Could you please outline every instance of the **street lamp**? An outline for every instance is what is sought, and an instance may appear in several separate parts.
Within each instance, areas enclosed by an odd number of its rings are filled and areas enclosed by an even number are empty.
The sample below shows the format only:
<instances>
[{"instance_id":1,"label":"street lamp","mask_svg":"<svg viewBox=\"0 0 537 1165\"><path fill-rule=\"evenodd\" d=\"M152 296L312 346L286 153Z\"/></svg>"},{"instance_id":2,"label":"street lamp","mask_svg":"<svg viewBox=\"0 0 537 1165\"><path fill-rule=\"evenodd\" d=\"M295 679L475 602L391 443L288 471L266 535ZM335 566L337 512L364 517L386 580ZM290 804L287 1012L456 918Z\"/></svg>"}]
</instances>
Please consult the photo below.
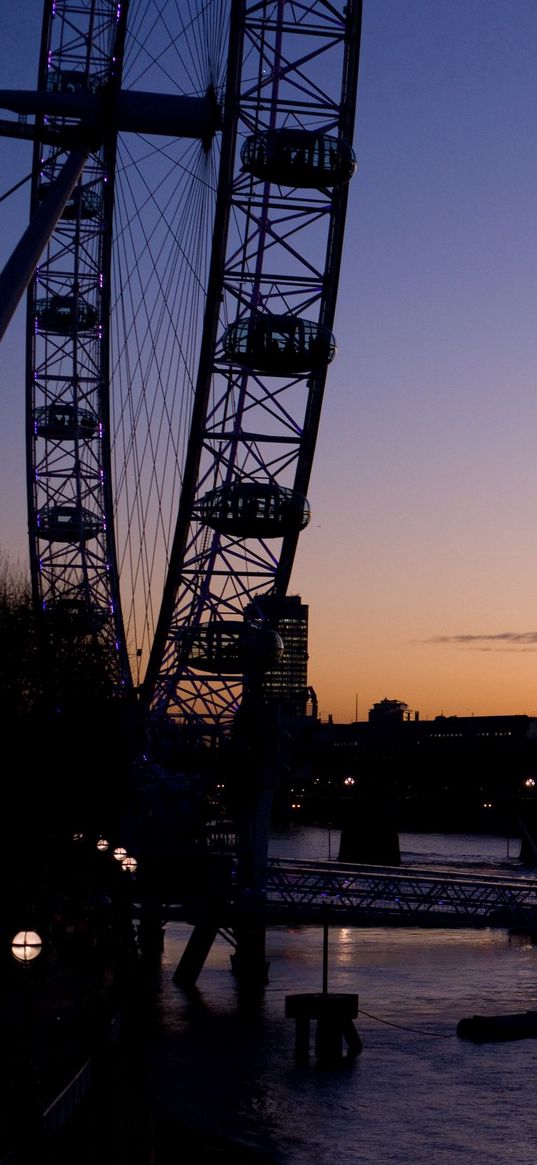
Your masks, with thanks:
<instances>
[{"instance_id":1,"label":"street lamp","mask_svg":"<svg viewBox=\"0 0 537 1165\"><path fill-rule=\"evenodd\" d=\"M122 847L116 847L113 852L113 856L116 861L121 862L127 857L127 852L126 848Z\"/></svg>"},{"instance_id":2,"label":"street lamp","mask_svg":"<svg viewBox=\"0 0 537 1165\"><path fill-rule=\"evenodd\" d=\"M25 1147L24 1160L35 1160L38 1156L38 1145L41 1139L43 1108L38 1071L34 1057L33 1000L33 977L31 966L41 953L43 945L40 935L34 930L21 930L12 938L11 953L17 963L22 964L23 968L21 983L22 1011L19 1039L19 1063L14 1065L18 1078Z\"/></svg>"},{"instance_id":3,"label":"street lamp","mask_svg":"<svg viewBox=\"0 0 537 1165\"><path fill-rule=\"evenodd\" d=\"M30 930L24 930L17 932L12 941L11 951L14 958L19 962L26 964L30 963L40 955L43 946L42 939L36 931Z\"/></svg>"},{"instance_id":4,"label":"street lamp","mask_svg":"<svg viewBox=\"0 0 537 1165\"><path fill-rule=\"evenodd\" d=\"M109 842L105 838L101 837L97 840L96 847L99 852L106 852L109 848Z\"/></svg>"},{"instance_id":5,"label":"street lamp","mask_svg":"<svg viewBox=\"0 0 537 1165\"><path fill-rule=\"evenodd\" d=\"M137 861L134 857L130 856L125 856L121 862L121 868L126 872L132 874L136 873L137 865Z\"/></svg>"}]
</instances>

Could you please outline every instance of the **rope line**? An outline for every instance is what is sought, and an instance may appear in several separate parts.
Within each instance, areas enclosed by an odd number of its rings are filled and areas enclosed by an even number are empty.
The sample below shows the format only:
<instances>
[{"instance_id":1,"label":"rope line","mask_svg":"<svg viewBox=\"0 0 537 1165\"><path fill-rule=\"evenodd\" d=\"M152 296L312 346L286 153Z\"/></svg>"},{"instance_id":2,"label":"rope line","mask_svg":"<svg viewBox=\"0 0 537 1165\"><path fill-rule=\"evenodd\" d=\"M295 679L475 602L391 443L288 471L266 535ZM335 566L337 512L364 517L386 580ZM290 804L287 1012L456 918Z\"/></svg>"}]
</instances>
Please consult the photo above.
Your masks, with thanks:
<instances>
[{"instance_id":1,"label":"rope line","mask_svg":"<svg viewBox=\"0 0 537 1165\"><path fill-rule=\"evenodd\" d=\"M366 1011L360 1007L359 1013L375 1021L385 1025L431 1038L440 1039L452 1039L456 1033L447 1033L429 1032L406 1025L399 1024L393 1021L389 1021L381 1018Z\"/></svg>"}]
</instances>

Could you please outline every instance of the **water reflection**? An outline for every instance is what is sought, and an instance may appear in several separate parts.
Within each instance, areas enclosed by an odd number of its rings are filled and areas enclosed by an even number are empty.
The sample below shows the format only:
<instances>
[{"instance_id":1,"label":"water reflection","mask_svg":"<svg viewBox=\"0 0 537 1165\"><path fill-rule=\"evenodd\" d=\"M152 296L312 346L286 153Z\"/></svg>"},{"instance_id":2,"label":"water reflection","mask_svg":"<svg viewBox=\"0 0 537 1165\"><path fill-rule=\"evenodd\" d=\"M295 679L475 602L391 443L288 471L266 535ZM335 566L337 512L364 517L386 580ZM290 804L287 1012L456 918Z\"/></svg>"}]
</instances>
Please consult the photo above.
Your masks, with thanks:
<instances>
[{"instance_id":1,"label":"water reflection","mask_svg":"<svg viewBox=\"0 0 537 1165\"><path fill-rule=\"evenodd\" d=\"M259 1005L245 1009L230 971L229 945L218 939L198 982L199 990L189 997L173 986L172 975L191 931L180 923L167 926L156 1029L149 1053L152 1085L160 1118L221 1137L237 1136L277 1165L441 1165L533 1164L535 1150L533 1129L535 1041L478 1046L457 1039L456 1025L463 1016L530 1010L537 1006L537 949L526 936L509 936L505 930L450 930L330 928L328 989L359 994L358 1027L365 1048L349 1070L335 1073L319 1069L313 1058L308 1066L297 1066L294 1058L295 1024L285 1018L285 994L322 989L322 928L271 929L266 937L271 979ZM486 867L505 861L505 839L432 838L429 850L445 865L449 853L463 863L465 853ZM305 851L291 855L316 859L327 838L307 829L299 834ZM283 837L272 840L282 857Z\"/></svg>"},{"instance_id":2,"label":"water reflection","mask_svg":"<svg viewBox=\"0 0 537 1165\"><path fill-rule=\"evenodd\" d=\"M529 1009L535 1005L536 951L529 942L515 942L503 931L337 930L330 934L329 986L332 990L358 991L361 1010L357 1023L365 1047L359 1060L344 1076L294 1065L294 1024L284 1019L285 995L297 990L320 990L322 941L320 928L276 929L269 932L270 983L259 1007L243 1009L229 967L229 946L216 942L194 997L187 997L172 985L171 976L188 937L189 928L176 924L168 926L159 1006L160 1030L151 1054L160 1112L221 1136L241 1136L245 1143L263 1148L275 1162L330 1164L357 1160L372 1165L391 1160L400 1165L430 1165L431 1160L463 1165L472 1146L472 1165L491 1165L505 1142L506 1130L522 1119L522 1129L530 1127L523 1108L533 1104L532 1070L536 1047L532 1042L476 1047L456 1039L456 1022L465 1015ZM510 1108L501 1097L503 1127L492 1094L505 1087L509 1077Z\"/></svg>"}]
</instances>

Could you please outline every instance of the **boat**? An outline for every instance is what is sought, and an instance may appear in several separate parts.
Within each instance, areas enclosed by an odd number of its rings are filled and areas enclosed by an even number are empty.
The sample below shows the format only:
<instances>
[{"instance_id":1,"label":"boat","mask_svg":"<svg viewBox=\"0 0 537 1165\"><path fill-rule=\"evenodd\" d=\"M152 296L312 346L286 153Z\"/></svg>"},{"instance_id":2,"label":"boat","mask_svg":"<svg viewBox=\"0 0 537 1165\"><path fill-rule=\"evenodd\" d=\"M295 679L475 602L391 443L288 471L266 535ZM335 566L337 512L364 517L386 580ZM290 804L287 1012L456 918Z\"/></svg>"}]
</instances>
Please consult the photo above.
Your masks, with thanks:
<instances>
[{"instance_id":1,"label":"boat","mask_svg":"<svg viewBox=\"0 0 537 1165\"><path fill-rule=\"evenodd\" d=\"M471 1017L461 1019L457 1026L457 1034L460 1038L469 1040L477 1043L494 1042L532 1038L537 1038L537 1011L525 1011L527 1012L492 1016L475 1015Z\"/></svg>"}]
</instances>

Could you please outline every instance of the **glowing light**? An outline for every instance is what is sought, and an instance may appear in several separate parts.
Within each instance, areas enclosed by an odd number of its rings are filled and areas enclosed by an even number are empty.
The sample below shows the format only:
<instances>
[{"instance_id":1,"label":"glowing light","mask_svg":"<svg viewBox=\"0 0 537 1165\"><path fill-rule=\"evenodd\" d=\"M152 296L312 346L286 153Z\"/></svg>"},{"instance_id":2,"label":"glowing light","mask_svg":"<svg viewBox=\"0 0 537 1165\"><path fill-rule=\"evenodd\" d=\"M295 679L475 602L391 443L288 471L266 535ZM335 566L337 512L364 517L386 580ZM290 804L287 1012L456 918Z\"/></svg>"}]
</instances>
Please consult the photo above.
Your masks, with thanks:
<instances>
[{"instance_id":1,"label":"glowing light","mask_svg":"<svg viewBox=\"0 0 537 1165\"><path fill-rule=\"evenodd\" d=\"M122 862L127 856L127 850L123 847L116 847L113 852L113 856L115 860Z\"/></svg>"},{"instance_id":2,"label":"glowing light","mask_svg":"<svg viewBox=\"0 0 537 1165\"><path fill-rule=\"evenodd\" d=\"M42 939L36 931L29 930L25 930L17 933L13 938L11 947L12 955L17 961L25 963L31 962L39 956L42 950Z\"/></svg>"},{"instance_id":3,"label":"glowing light","mask_svg":"<svg viewBox=\"0 0 537 1165\"><path fill-rule=\"evenodd\" d=\"M138 863L135 858L131 856L127 856L121 861L121 866L124 871L133 875L136 871Z\"/></svg>"},{"instance_id":4,"label":"glowing light","mask_svg":"<svg viewBox=\"0 0 537 1165\"><path fill-rule=\"evenodd\" d=\"M96 844L97 851L103 852L107 851L109 847L109 841L104 838L99 838Z\"/></svg>"}]
</instances>

